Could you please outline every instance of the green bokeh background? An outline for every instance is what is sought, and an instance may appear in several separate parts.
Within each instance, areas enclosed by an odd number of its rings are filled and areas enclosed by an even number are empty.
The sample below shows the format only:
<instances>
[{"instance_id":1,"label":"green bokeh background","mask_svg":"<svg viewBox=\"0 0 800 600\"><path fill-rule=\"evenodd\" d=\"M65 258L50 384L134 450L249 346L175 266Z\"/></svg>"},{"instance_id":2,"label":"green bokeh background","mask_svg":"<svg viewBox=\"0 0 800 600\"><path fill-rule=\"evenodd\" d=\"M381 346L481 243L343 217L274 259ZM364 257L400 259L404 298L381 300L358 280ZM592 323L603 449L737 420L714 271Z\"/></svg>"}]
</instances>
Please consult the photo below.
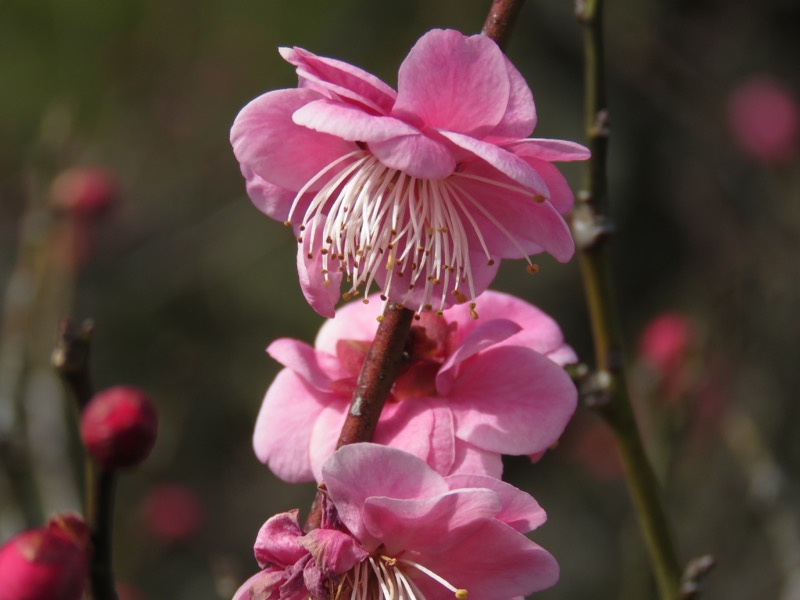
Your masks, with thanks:
<instances>
[{"instance_id":1,"label":"green bokeh background","mask_svg":"<svg viewBox=\"0 0 800 600\"><path fill-rule=\"evenodd\" d=\"M311 341L321 322L301 296L295 274L295 242L283 227L257 212L248 201L227 137L237 110L263 91L295 86L294 70L280 59L276 47L291 44L357 64L394 85L398 66L413 43L431 27L479 31L489 3L460 0L411 0L407 2L188 0L0 0L0 285L10 285L30 214L46 214L48 186L57 173L74 166L102 165L114 171L121 191L117 209L93 228L92 254L72 280L49 271L28 307L30 325L6 347L32 364L22 385L56 415L64 404L59 387L31 382L44 371L57 318L66 313L95 319L92 371L98 388L129 382L150 392L161 414L161 435L151 460L119 482L115 573L147 599L206 600L225 598L256 569L251 546L259 526L271 513L309 505L314 485L284 485L254 458L249 440L260 401L278 367L262 351L271 340L286 335ZM736 147L728 127L726 101L736 84L756 74L771 74L797 93L798 5L784 0L667 2L617 0L607 6L608 74L612 120L611 191L618 234L612 240L621 326L634 362L637 336L649 318L667 309L691 316L698 332L692 350L693 372L710 376L724 405L757 427L774 478L764 482L741 458L723 421L689 424L675 441L665 492L683 558L713 552L719 563L708 583L708 598L795 598L787 587L800 576L796 477L800 466L798 402L800 186L797 155L778 165L756 162ZM617 478L599 478L559 447L534 466L510 459L508 479L536 494L550 521L533 536L561 562L562 581L538 599L654 598L623 482ZM569 1L537 0L526 4L507 52L533 88L539 115L538 136L583 140L581 34ZM591 344L577 267L537 258L542 272L531 278L520 261L504 264L494 287L521 295L555 316L582 358L591 363ZM152 484L178 482L196 490L204 508L205 522L194 538L180 544L161 543L144 527L139 506ZM57 469L37 475L52 485L41 509L77 508L71 473ZM0 481L0 542L25 526L4 477ZM30 446L65 452L57 437L30 437ZM581 168L570 164L564 171L577 187ZM614 456L607 444L596 451Z\"/></svg>"}]
</instances>

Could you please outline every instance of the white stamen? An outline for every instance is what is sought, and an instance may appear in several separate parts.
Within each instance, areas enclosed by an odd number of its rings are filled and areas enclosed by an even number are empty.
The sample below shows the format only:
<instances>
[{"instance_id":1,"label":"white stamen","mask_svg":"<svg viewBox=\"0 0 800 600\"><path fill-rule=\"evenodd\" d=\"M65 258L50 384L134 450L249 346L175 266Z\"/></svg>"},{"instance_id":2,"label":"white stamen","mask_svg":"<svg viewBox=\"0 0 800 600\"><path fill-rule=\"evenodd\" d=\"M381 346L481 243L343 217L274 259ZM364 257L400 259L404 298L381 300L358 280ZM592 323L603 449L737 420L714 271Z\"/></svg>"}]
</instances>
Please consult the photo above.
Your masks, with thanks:
<instances>
[{"instance_id":1,"label":"white stamen","mask_svg":"<svg viewBox=\"0 0 800 600\"><path fill-rule=\"evenodd\" d=\"M525 255L522 245L491 213L459 184L459 178L483 183L527 196L532 195L528 190L475 175L456 173L444 180L417 179L383 164L368 151L359 149L335 160L318 172L297 194L290 209L289 220L293 217L304 195L322 179L328 179L312 197L300 223L303 238L307 241L309 258L322 253L321 267L324 283L330 282L330 273L343 272L350 285L344 296L348 298L362 293L366 298L376 280L383 282L383 295L392 295L405 305L413 294L418 300L412 307L417 313L423 310L443 310L454 295L459 302L475 300L476 292L470 255L469 239L473 232L490 265L494 262L488 244L472 211L476 210Z\"/></svg>"}]
</instances>

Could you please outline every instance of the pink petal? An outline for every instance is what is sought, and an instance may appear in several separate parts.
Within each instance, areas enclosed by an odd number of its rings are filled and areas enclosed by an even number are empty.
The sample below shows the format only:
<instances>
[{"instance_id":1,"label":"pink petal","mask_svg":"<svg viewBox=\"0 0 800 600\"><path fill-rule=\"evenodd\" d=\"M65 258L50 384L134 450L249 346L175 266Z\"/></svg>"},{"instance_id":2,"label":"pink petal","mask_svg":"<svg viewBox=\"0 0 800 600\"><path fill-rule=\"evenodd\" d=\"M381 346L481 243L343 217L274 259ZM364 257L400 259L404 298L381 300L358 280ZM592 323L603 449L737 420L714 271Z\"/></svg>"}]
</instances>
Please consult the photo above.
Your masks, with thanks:
<instances>
[{"instance_id":1,"label":"pink petal","mask_svg":"<svg viewBox=\"0 0 800 600\"><path fill-rule=\"evenodd\" d=\"M537 172L522 159L513 153L499 146L457 133L439 130L441 135L459 147L485 162L492 167L518 184L536 194L547 197L549 193L545 183Z\"/></svg>"},{"instance_id":2,"label":"pink petal","mask_svg":"<svg viewBox=\"0 0 800 600\"><path fill-rule=\"evenodd\" d=\"M569 261L574 252L574 243L570 230L563 218L547 200L535 201L529 193L507 189L477 178L490 179L502 184L511 182L507 179L493 175L478 163L469 163L462 172L451 178L452 184L472 209L471 214L492 255L507 258L514 258L545 251L561 262ZM466 228L469 237L477 238L471 225Z\"/></svg>"},{"instance_id":3,"label":"pink petal","mask_svg":"<svg viewBox=\"0 0 800 600\"><path fill-rule=\"evenodd\" d=\"M268 182L290 191L298 191L324 168L336 160L359 148L354 143L296 125L292 120L293 113L306 104L321 97L318 93L305 89L291 89L269 92L253 100L243 108L235 119L231 132L231 141L236 158L243 165ZM318 190L326 180L320 179L309 190Z\"/></svg>"},{"instance_id":4,"label":"pink petal","mask_svg":"<svg viewBox=\"0 0 800 600\"><path fill-rule=\"evenodd\" d=\"M549 202L559 214L563 215L572 210L574 203L574 195L571 188L565 178L555 166L550 163L530 158L525 158L526 162L530 165L535 168L544 181L549 191Z\"/></svg>"},{"instance_id":5,"label":"pink petal","mask_svg":"<svg viewBox=\"0 0 800 600\"><path fill-rule=\"evenodd\" d=\"M503 54L494 42L484 36L466 36L453 30L433 30L424 35L411 50L401 66L398 75L398 96L392 114L417 125L423 125L480 136L490 132L502 119L509 101L510 85Z\"/></svg>"},{"instance_id":6,"label":"pink petal","mask_svg":"<svg viewBox=\"0 0 800 600\"><path fill-rule=\"evenodd\" d=\"M431 452L431 439L434 428L434 415L428 402L420 399L415 399L412 401L387 403L382 412L373 439L375 443L398 448L425 461Z\"/></svg>"},{"instance_id":7,"label":"pink petal","mask_svg":"<svg viewBox=\"0 0 800 600\"><path fill-rule=\"evenodd\" d=\"M345 573L350 570L357 564L366 559L369 555L357 542L351 535L337 530L329 529L315 529L299 539L299 544L310 552L315 562L325 577L331 577Z\"/></svg>"},{"instance_id":8,"label":"pink petal","mask_svg":"<svg viewBox=\"0 0 800 600\"><path fill-rule=\"evenodd\" d=\"M255 574L239 587L239 589L234 593L233 600L278 600L279 596L279 588L286 576L283 570L278 568L268 568Z\"/></svg>"},{"instance_id":9,"label":"pink petal","mask_svg":"<svg viewBox=\"0 0 800 600\"><path fill-rule=\"evenodd\" d=\"M358 443L340 448L327 461L322 469L323 479L342 521L354 535L365 545L371 537L361 518L361 512L367 499L372 496L382 496L401 499L414 499L435 496L447 492L448 488L442 477L434 471L422 460L398 449L367 443Z\"/></svg>"},{"instance_id":10,"label":"pink petal","mask_svg":"<svg viewBox=\"0 0 800 600\"><path fill-rule=\"evenodd\" d=\"M363 522L373 539L384 545L389 555L396 555L406 551L437 554L448 550L491 520L500 509L500 500L494 492L487 489L457 489L434 497L413 499L398 499L390 497L370 497L366 499L362 514Z\"/></svg>"},{"instance_id":11,"label":"pink petal","mask_svg":"<svg viewBox=\"0 0 800 600\"><path fill-rule=\"evenodd\" d=\"M422 134L413 134L400 137L391 138L384 141L377 141L369 144L370 151L385 165L391 168L397 169L413 177L435 180L443 179L452 174L456 166L456 162L452 152L447 146Z\"/></svg>"},{"instance_id":12,"label":"pink petal","mask_svg":"<svg viewBox=\"0 0 800 600\"><path fill-rule=\"evenodd\" d=\"M527 595L554 585L559 577L558 564L549 553L504 523L492 519L473 535L461 541L444 554L418 557L418 561L459 588L468 589L469 597L483 600L502 600ZM438 597L442 589L439 584L421 575L415 582L427 597Z\"/></svg>"},{"instance_id":13,"label":"pink petal","mask_svg":"<svg viewBox=\"0 0 800 600\"><path fill-rule=\"evenodd\" d=\"M520 140L511 144L504 144L504 147L518 156L525 158L533 158L549 162L566 162L587 160L591 155L589 149L582 145L571 141L552 139L539 139L535 138Z\"/></svg>"},{"instance_id":14,"label":"pink petal","mask_svg":"<svg viewBox=\"0 0 800 600\"><path fill-rule=\"evenodd\" d=\"M310 102L296 111L293 115L293 121L298 125L321 132L336 136L349 141L374 142L383 141L397 137L418 134L419 130L395 118L386 116L369 114L359 107L325 99Z\"/></svg>"},{"instance_id":15,"label":"pink petal","mask_svg":"<svg viewBox=\"0 0 800 600\"><path fill-rule=\"evenodd\" d=\"M382 314L384 306L378 295L374 294L368 297L369 303L365 305L360 302L346 304L339 309L337 317L324 322L317 335L315 342L315 346L318 350L332 355L336 354L338 340L373 341L379 324L376 318Z\"/></svg>"},{"instance_id":16,"label":"pink petal","mask_svg":"<svg viewBox=\"0 0 800 600\"><path fill-rule=\"evenodd\" d=\"M497 494L501 502L501 507L495 518L505 523L521 533L527 533L537 528L546 521L546 514L535 499L529 494L505 482L491 476L468 474L446 476L447 482L451 489L468 488L488 488Z\"/></svg>"},{"instance_id":17,"label":"pink petal","mask_svg":"<svg viewBox=\"0 0 800 600\"><path fill-rule=\"evenodd\" d=\"M334 454L343 424L345 420L350 399L343 397L339 397L320 412L316 423L311 435L308 451L313 477L316 482L323 482L323 467L328 459Z\"/></svg>"},{"instance_id":18,"label":"pink petal","mask_svg":"<svg viewBox=\"0 0 800 600\"><path fill-rule=\"evenodd\" d=\"M333 318L335 314L335 306L339 299L341 283L343 274L334 268L327 275L323 273L323 255L318 251L322 246L322 226L315 227L315 240L309 232L312 228L310 225L308 231L302 236L303 240L298 246L297 263L298 276L301 289L306 300L313 309L321 315L328 318Z\"/></svg>"},{"instance_id":19,"label":"pink petal","mask_svg":"<svg viewBox=\"0 0 800 600\"><path fill-rule=\"evenodd\" d=\"M255 453L261 462L267 463L272 471L283 480L291 482L310 481L312 477L308 453L309 441L314 424L322 407L322 395L307 384L297 375L287 368L279 373L267 392L257 418L253 440Z\"/></svg>"},{"instance_id":20,"label":"pink petal","mask_svg":"<svg viewBox=\"0 0 800 600\"><path fill-rule=\"evenodd\" d=\"M455 440L455 459L450 472L451 475L460 474L479 474L499 479L502 476L503 466L500 453L485 450L457 438Z\"/></svg>"},{"instance_id":21,"label":"pink petal","mask_svg":"<svg viewBox=\"0 0 800 600\"><path fill-rule=\"evenodd\" d=\"M436 402L430 409L434 417L434 424L430 441L430 451L426 461L434 470L443 475L450 473L455 460L455 435L454 422L450 408Z\"/></svg>"},{"instance_id":22,"label":"pink petal","mask_svg":"<svg viewBox=\"0 0 800 600\"><path fill-rule=\"evenodd\" d=\"M396 92L375 76L359 68L339 60L319 56L300 48L280 48L279 52L286 61L296 66L302 85L315 90L328 97L337 96L354 102L383 114L388 114L396 98Z\"/></svg>"},{"instance_id":23,"label":"pink petal","mask_svg":"<svg viewBox=\"0 0 800 600\"><path fill-rule=\"evenodd\" d=\"M299 510L296 509L275 515L266 521L259 531L255 543L255 557L260 567L264 568L269 565L275 565L283 567L287 567L294 564L308 553L298 544L298 538L304 534L299 524L298 517Z\"/></svg>"},{"instance_id":24,"label":"pink petal","mask_svg":"<svg viewBox=\"0 0 800 600\"><path fill-rule=\"evenodd\" d=\"M509 80L510 88L509 101L502 119L489 135L495 137L518 138L527 138L533 131L536 124L536 112L532 93L524 79L508 58L504 56L506 69Z\"/></svg>"},{"instance_id":25,"label":"pink petal","mask_svg":"<svg viewBox=\"0 0 800 600\"><path fill-rule=\"evenodd\" d=\"M436 390L442 397L448 394L456 377L458 366L465 360L485 349L507 339L522 330L519 324L503 318L487 320L481 319L481 324L470 333L442 365L436 377Z\"/></svg>"},{"instance_id":26,"label":"pink petal","mask_svg":"<svg viewBox=\"0 0 800 600\"><path fill-rule=\"evenodd\" d=\"M241 164L241 170L246 182L247 193L256 208L271 218L282 222L287 220L290 208L297 193L285 189L268 182L259 176L251 168Z\"/></svg>"},{"instance_id":27,"label":"pink petal","mask_svg":"<svg viewBox=\"0 0 800 600\"><path fill-rule=\"evenodd\" d=\"M289 368L314 388L324 392L330 390L331 378L322 369L317 359L317 352L307 344L301 341L288 338L281 338L271 343L267 348L267 353L274 359L285 367Z\"/></svg>"},{"instance_id":28,"label":"pink petal","mask_svg":"<svg viewBox=\"0 0 800 600\"><path fill-rule=\"evenodd\" d=\"M457 333L459 344L478 327L483 320L508 319L521 326L520 332L497 344L506 346L510 345L527 347L541 354L559 352L565 347L562 331L554 319L535 306L510 294L489 290L478 297L477 302L481 319L475 320L470 317L468 307L456 305L445 314L447 319L458 323Z\"/></svg>"},{"instance_id":29,"label":"pink petal","mask_svg":"<svg viewBox=\"0 0 800 600\"><path fill-rule=\"evenodd\" d=\"M450 404L456 420L456 436L485 449L505 454L527 455L546 449L558 439L574 411L577 400L577 392L570 378L564 370L545 357L527 348L515 347L494 347L466 362L449 395Z\"/></svg>"}]
</instances>

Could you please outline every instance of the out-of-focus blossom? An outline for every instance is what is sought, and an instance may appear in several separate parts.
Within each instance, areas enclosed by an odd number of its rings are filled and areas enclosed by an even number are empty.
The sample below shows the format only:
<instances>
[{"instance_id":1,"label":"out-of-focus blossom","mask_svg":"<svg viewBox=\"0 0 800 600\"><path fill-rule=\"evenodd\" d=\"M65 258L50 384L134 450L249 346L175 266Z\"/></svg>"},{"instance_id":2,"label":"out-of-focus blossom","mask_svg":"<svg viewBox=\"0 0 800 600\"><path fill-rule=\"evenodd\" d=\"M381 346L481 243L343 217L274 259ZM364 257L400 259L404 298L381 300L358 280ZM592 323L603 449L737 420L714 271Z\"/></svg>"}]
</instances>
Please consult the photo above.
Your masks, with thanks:
<instances>
[{"instance_id":1,"label":"out-of-focus blossom","mask_svg":"<svg viewBox=\"0 0 800 600\"><path fill-rule=\"evenodd\" d=\"M570 259L575 247L562 215L572 208L573 194L552 161L584 160L589 152L578 144L559 140L529 139L537 120L532 94L523 78L493 41L484 36L466 36L453 30L434 30L421 37L399 69L397 92L372 75L347 63L315 55L301 48L281 48L281 55L298 70L299 88L268 92L249 103L236 117L230 139L254 204L270 217L293 225L299 244L297 261L301 287L313 309L332 318L344 276L349 288L345 295L367 294L375 283L388 298L418 312L475 300L494 278L500 258L519 258L546 251L562 262Z\"/></svg>"},{"instance_id":2,"label":"out-of-focus blossom","mask_svg":"<svg viewBox=\"0 0 800 600\"><path fill-rule=\"evenodd\" d=\"M258 561L267 568L246 583L235 596L235 600L269 600L308 597L318 600L334 597L391 600L439 600L471 597L486 600L511 600L551 586L558 580L558 566L553 556L523 535L544 523L545 514L531 496L497 479L476 475L440 476L422 460L400 450L363 442L341 448L323 466L326 493L322 527L301 536L295 521L277 528L273 519L286 523L286 514L269 520L259 535L255 553L269 549ZM288 574L301 571L305 597L287 588ZM283 567L291 561L292 569Z\"/></svg>"},{"instance_id":3,"label":"out-of-focus blossom","mask_svg":"<svg viewBox=\"0 0 800 600\"><path fill-rule=\"evenodd\" d=\"M96 218L108 212L113 206L118 196L117 182L113 173L108 169L101 167L74 167L61 173L56 177L51 185L50 192L51 204L58 211L64 213L68 216L83 219Z\"/></svg>"},{"instance_id":4,"label":"out-of-focus blossom","mask_svg":"<svg viewBox=\"0 0 800 600\"><path fill-rule=\"evenodd\" d=\"M608 425L596 416L585 411L576 413L558 446L558 455L567 460L578 464L589 474L598 480L610 482L621 479L624 474L623 466L619 456L614 437Z\"/></svg>"},{"instance_id":5,"label":"out-of-focus blossom","mask_svg":"<svg viewBox=\"0 0 800 600\"><path fill-rule=\"evenodd\" d=\"M89 528L78 516L68 514L54 516L45 527L28 530L13 537L0 548L0 600L79 600L83 595L88 575L89 546Z\"/></svg>"},{"instance_id":6,"label":"out-of-focus blossom","mask_svg":"<svg viewBox=\"0 0 800 600\"><path fill-rule=\"evenodd\" d=\"M168 544L184 542L190 539L200 530L204 523L204 513L202 504L199 497L192 489L180 484L160 484L150 489L145 497L141 507L141 516L145 526L152 536Z\"/></svg>"},{"instance_id":7,"label":"out-of-focus blossom","mask_svg":"<svg viewBox=\"0 0 800 600\"><path fill-rule=\"evenodd\" d=\"M739 84L731 93L728 103L728 112L729 124L734 137L741 150L753 157L768 162L785 162L796 158L800 149L800 107L794 94L784 83L774 77L763 75L757 75Z\"/></svg>"},{"instance_id":8,"label":"out-of-focus blossom","mask_svg":"<svg viewBox=\"0 0 800 600\"><path fill-rule=\"evenodd\" d=\"M695 334L691 319L679 313L667 312L657 316L647 323L640 337L639 348L640 357L656 371L660 377L665 379L673 376L685 361Z\"/></svg>"},{"instance_id":9,"label":"out-of-focus blossom","mask_svg":"<svg viewBox=\"0 0 800 600\"><path fill-rule=\"evenodd\" d=\"M157 415L154 405L147 395L139 389L128 386L116 386L96 394L84 408L81 416L80 429L81 438L91 456L105 469L113 469L134 467L146 459L154 447L157 435Z\"/></svg>"},{"instance_id":10,"label":"out-of-focus blossom","mask_svg":"<svg viewBox=\"0 0 800 600\"><path fill-rule=\"evenodd\" d=\"M502 471L501 454L534 455L543 452L557 440L574 411L577 399L576 388L561 365L577 361L556 323L537 308L513 296L489 291L480 296L482 319L472 320L468 306L460 305L445 311L443 317L424 312L412 327L408 366L395 381L372 440L405 450L421 458L443 475L459 472L478 473L499 477ZM314 348L298 340L278 339L266 351L284 367L268 390L257 420L254 437L255 454L280 477L288 481L320 480L322 464L333 453L350 404L360 370L377 326L378 302L365 305L347 305L319 331Z\"/></svg>"}]
</instances>

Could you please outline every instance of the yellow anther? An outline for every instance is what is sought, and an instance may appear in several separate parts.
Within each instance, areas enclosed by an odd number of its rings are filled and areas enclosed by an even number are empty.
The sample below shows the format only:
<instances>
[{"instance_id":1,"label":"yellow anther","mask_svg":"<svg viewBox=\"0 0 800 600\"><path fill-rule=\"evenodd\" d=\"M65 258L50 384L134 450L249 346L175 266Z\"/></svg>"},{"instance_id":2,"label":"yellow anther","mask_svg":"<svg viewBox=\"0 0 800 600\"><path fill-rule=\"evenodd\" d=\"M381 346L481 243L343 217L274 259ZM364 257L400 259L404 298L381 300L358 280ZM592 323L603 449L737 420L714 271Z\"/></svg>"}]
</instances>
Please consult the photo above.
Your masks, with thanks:
<instances>
[{"instance_id":1,"label":"yellow anther","mask_svg":"<svg viewBox=\"0 0 800 600\"><path fill-rule=\"evenodd\" d=\"M470 315L472 319L477 319L479 318L478 314L476 310L476 303L472 301L469 305L469 309Z\"/></svg>"},{"instance_id":2,"label":"yellow anther","mask_svg":"<svg viewBox=\"0 0 800 600\"><path fill-rule=\"evenodd\" d=\"M464 589L458 589L455 593L455 597L459 600L465 600L468 596L468 590Z\"/></svg>"},{"instance_id":3,"label":"yellow anther","mask_svg":"<svg viewBox=\"0 0 800 600\"><path fill-rule=\"evenodd\" d=\"M526 268L527 272L530 274L534 274L538 272L539 270L539 266L535 263L530 263Z\"/></svg>"}]
</instances>

